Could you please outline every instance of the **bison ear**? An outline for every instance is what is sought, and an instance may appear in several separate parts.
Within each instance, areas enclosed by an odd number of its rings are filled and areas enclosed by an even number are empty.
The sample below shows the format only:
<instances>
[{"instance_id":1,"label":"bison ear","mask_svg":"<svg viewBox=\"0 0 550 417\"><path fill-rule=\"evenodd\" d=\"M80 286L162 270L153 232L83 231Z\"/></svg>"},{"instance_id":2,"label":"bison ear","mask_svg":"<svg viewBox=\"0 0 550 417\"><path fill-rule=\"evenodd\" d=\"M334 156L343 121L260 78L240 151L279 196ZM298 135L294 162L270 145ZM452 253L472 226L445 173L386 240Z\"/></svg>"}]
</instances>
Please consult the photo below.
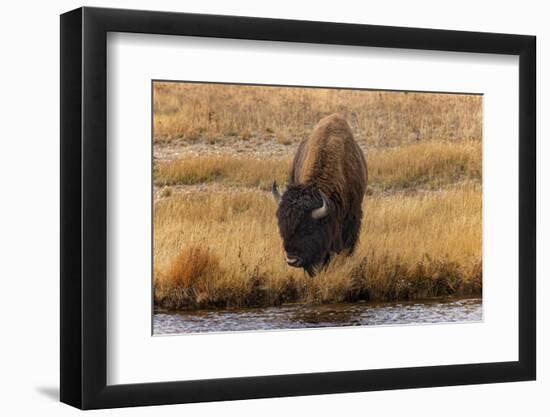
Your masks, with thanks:
<instances>
[{"instance_id":1,"label":"bison ear","mask_svg":"<svg viewBox=\"0 0 550 417\"><path fill-rule=\"evenodd\" d=\"M281 199L281 196L278 189L276 181L274 181L272 187L272 194L277 204L279 204Z\"/></svg>"},{"instance_id":2,"label":"bison ear","mask_svg":"<svg viewBox=\"0 0 550 417\"><path fill-rule=\"evenodd\" d=\"M319 191L322 199L323 203L322 207L313 210L311 214L313 219L317 219L315 220L321 219L325 217L329 214L329 204L328 199L325 194L321 191Z\"/></svg>"}]
</instances>

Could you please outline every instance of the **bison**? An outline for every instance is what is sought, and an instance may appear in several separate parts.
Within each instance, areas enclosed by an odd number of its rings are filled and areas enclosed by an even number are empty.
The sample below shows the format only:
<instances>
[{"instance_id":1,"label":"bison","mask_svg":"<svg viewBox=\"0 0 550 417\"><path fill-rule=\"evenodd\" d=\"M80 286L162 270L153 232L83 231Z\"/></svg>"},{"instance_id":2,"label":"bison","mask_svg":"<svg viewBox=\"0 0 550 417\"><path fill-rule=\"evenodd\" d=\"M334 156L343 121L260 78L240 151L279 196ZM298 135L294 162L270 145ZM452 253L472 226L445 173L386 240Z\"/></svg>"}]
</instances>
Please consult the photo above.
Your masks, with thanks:
<instances>
[{"instance_id":1,"label":"bison","mask_svg":"<svg viewBox=\"0 0 550 417\"><path fill-rule=\"evenodd\" d=\"M362 218L362 203L367 184L367 165L362 150L354 139L351 129L345 119L339 114L333 114L321 119L309 139L303 140L298 147L289 174L289 185L281 197L275 181L271 190L278 205L276 215L288 265L304 269L311 277L328 263L331 256L343 252L349 254L353 252L358 240Z\"/></svg>"}]
</instances>

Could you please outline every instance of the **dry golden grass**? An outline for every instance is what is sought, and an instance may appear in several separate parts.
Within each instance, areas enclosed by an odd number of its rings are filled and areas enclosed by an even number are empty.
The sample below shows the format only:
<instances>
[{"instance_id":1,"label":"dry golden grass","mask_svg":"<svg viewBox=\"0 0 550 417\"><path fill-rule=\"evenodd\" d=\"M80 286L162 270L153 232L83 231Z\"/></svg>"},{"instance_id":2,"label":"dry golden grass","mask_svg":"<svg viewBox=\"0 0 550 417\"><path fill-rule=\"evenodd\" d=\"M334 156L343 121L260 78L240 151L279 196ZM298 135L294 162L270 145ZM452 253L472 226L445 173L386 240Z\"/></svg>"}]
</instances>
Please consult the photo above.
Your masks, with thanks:
<instances>
[{"instance_id":1,"label":"dry golden grass","mask_svg":"<svg viewBox=\"0 0 550 417\"><path fill-rule=\"evenodd\" d=\"M203 156L155 163L155 169L154 176L156 185L193 185L201 183L223 183L227 185L239 185L247 187L258 187L266 189L276 180L280 182L286 182L288 169L291 159L290 157L263 159L248 156L216 155Z\"/></svg>"},{"instance_id":2,"label":"dry golden grass","mask_svg":"<svg viewBox=\"0 0 550 417\"><path fill-rule=\"evenodd\" d=\"M463 180L481 180L481 141L463 141L456 143L441 141L424 142L414 143L392 148L374 148L367 153L369 176L369 186L374 189L401 189L420 186L438 188L447 184ZM265 190L269 188L274 180L281 184L286 182L292 157L272 158L268 159L251 156L207 155L203 156L155 163L155 184L159 186L170 185L192 185L202 183L218 183L248 187L258 187Z\"/></svg>"},{"instance_id":3,"label":"dry golden grass","mask_svg":"<svg viewBox=\"0 0 550 417\"><path fill-rule=\"evenodd\" d=\"M385 190L394 189L403 189L420 186L435 188L465 180L481 180L481 141L468 140L455 143L444 141L423 142L403 145L399 147L389 148L375 148L367 152L369 182L372 187Z\"/></svg>"},{"instance_id":4,"label":"dry golden grass","mask_svg":"<svg viewBox=\"0 0 550 417\"><path fill-rule=\"evenodd\" d=\"M190 83L154 82L154 139L157 143L181 138L188 142L204 141L209 143L231 137L247 140L254 136L263 137L275 134L279 143L288 144L306 138L320 118L331 113L340 112L345 115L357 140L372 146L392 146L416 140L464 140L481 138L481 96L471 95L408 93L356 90L229 85Z\"/></svg>"},{"instance_id":5,"label":"dry golden grass","mask_svg":"<svg viewBox=\"0 0 550 417\"><path fill-rule=\"evenodd\" d=\"M174 196L157 202L154 218L155 303L160 306L182 308L272 305L288 302L326 302L351 301L361 298L376 300L411 299L454 294L479 294L481 290L481 186L476 183L467 183L448 190L415 194L397 193L367 197L364 203L365 218L358 247L353 256L337 258L315 278L310 278L300 270L290 268L285 263L275 217L275 204L269 193L260 191L224 192Z\"/></svg>"},{"instance_id":6,"label":"dry golden grass","mask_svg":"<svg viewBox=\"0 0 550 417\"><path fill-rule=\"evenodd\" d=\"M172 261L165 278L171 286L179 286L192 287L203 286L208 277L218 271L219 261L209 250L198 247L184 247Z\"/></svg>"}]
</instances>

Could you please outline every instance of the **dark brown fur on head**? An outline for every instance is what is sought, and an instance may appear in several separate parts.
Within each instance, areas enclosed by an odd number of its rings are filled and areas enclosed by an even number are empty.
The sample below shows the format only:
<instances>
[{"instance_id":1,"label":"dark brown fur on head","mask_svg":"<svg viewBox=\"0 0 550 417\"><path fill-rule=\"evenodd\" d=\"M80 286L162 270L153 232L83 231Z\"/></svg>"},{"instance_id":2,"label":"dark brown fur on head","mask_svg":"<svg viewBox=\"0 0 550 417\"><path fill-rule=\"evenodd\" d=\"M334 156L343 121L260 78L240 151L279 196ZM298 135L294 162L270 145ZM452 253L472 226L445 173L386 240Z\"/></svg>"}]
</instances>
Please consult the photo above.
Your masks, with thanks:
<instances>
[{"instance_id":1,"label":"dark brown fur on head","mask_svg":"<svg viewBox=\"0 0 550 417\"><path fill-rule=\"evenodd\" d=\"M292 266L304 268L311 276L317 267L321 266L329 259L331 246L336 230L336 223L330 219L335 215L333 205L329 200L328 213L325 217L317 219L312 216L313 210L323 207L323 198L320 192L311 185L301 185L295 184L289 186L281 198L277 211L278 224L287 258L297 260Z\"/></svg>"}]
</instances>

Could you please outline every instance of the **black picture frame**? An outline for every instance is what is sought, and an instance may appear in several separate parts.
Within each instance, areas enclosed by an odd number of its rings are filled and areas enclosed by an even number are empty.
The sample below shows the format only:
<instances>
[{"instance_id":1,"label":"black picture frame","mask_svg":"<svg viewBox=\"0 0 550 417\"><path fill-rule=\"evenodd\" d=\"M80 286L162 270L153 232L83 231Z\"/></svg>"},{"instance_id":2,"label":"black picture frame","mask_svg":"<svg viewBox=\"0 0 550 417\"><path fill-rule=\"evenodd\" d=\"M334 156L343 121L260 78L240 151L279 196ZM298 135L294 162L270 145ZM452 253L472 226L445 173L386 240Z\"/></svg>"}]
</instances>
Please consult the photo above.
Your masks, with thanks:
<instances>
[{"instance_id":1,"label":"black picture frame","mask_svg":"<svg viewBox=\"0 0 550 417\"><path fill-rule=\"evenodd\" d=\"M79 408L87 409L291 396L533 380L536 376L536 118L536 38L531 36L273 19L96 8L83 7L61 15L61 310L61 401ZM515 55L519 56L519 327L519 361L506 362L264 376L107 386L106 300L107 188L106 36L108 32L121 32L329 44Z\"/></svg>"}]
</instances>

